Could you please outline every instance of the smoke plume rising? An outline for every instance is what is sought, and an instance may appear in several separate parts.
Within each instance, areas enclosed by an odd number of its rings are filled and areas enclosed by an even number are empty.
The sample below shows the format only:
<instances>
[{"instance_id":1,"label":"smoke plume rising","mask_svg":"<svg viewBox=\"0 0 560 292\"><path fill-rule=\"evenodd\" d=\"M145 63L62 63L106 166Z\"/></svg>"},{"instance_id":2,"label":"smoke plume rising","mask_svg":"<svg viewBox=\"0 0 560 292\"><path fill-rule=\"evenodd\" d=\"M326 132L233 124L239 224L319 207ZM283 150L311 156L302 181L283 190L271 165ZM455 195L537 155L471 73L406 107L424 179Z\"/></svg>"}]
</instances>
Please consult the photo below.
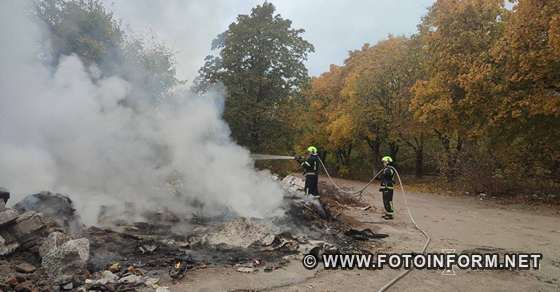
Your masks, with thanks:
<instances>
[{"instance_id":1,"label":"smoke plume rising","mask_svg":"<svg viewBox=\"0 0 560 292\"><path fill-rule=\"evenodd\" d=\"M232 142L227 126L221 118L223 95L219 88L204 96L199 96L180 88L159 107L140 101L134 110L121 102L131 94L134 85L117 76L97 77L95 66L86 68L79 58L73 55L64 57L54 69L38 61L42 28L26 16L26 2L7 0L0 3L0 38L3 42L0 57L0 185L12 191L16 196L12 203L23 195L44 190L50 190L68 194L74 200L87 223L94 224L100 205L125 206L128 201L139 210L166 208L188 215L195 211L193 206L201 206L205 215L217 215L227 210L240 216L263 217L277 209L282 197L282 189L265 173L254 170L248 151Z\"/></svg>"}]
</instances>

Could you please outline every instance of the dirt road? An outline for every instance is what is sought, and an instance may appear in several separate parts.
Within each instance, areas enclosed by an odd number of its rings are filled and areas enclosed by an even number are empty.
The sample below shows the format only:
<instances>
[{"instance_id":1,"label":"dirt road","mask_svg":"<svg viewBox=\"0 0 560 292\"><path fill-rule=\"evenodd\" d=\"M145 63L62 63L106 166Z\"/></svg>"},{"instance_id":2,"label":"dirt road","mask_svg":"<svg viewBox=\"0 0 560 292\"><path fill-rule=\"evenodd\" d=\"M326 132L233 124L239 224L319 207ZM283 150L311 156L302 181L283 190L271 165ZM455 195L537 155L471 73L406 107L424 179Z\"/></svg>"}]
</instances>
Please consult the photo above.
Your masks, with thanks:
<instances>
[{"instance_id":1,"label":"dirt road","mask_svg":"<svg viewBox=\"0 0 560 292\"><path fill-rule=\"evenodd\" d=\"M440 252L444 249L454 249L458 252L467 251L494 252L538 252L543 254L540 271L471 271L457 270L454 275L442 275L441 271L415 270L392 287L391 291L560 291L560 217L557 211L544 208L530 209L517 205L502 205L473 197L452 197L443 195L409 192L408 202L418 224L426 230L432 238L432 242L428 248L428 252ZM270 273L260 272L249 274L240 273L231 268L204 269L191 272L183 282L169 287L174 291L221 291L244 290L281 291L376 291L400 272L391 270L371 271L348 270L328 271L319 268L312 271L305 270L298 261L292 261L287 267ZM402 195L396 191L395 205L397 209L397 219L392 221L385 221L380 218L382 206L377 187L373 186L369 189L370 194L364 198L373 208L366 211L354 208L346 209L345 214L360 222L358 228L370 228L374 231L389 234L382 246L384 252L402 252L419 251L422 247L424 240L421 234L415 229L406 214ZM360 186L360 182L337 180L342 186Z\"/></svg>"}]
</instances>

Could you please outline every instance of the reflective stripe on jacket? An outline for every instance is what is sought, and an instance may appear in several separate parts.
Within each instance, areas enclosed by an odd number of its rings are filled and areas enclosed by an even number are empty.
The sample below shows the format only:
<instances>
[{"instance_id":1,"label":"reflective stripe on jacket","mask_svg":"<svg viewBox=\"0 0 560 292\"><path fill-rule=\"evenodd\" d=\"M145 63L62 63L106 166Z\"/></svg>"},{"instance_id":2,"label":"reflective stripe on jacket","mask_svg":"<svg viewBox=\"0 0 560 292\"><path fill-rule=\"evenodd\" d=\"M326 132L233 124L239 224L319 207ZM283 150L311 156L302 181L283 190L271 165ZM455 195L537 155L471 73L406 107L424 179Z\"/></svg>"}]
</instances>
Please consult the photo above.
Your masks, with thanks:
<instances>
[{"instance_id":1,"label":"reflective stripe on jacket","mask_svg":"<svg viewBox=\"0 0 560 292\"><path fill-rule=\"evenodd\" d=\"M303 166L304 171L304 175L316 175L318 174L319 166L319 158L317 154L311 154L307 159L307 160L301 163L302 168Z\"/></svg>"},{"instance_id":2,"label":"reflective stripe on jacket","mask_svg":"<svg viewBox=\"0 0 560 292\"><path fill-rule=\"evenodd\" d=\"M389 189L393 189L394 185L395 172L389 167L385 167L381 175L380 174L381 186L386 188Z\"/></svg>"}]
</instances>

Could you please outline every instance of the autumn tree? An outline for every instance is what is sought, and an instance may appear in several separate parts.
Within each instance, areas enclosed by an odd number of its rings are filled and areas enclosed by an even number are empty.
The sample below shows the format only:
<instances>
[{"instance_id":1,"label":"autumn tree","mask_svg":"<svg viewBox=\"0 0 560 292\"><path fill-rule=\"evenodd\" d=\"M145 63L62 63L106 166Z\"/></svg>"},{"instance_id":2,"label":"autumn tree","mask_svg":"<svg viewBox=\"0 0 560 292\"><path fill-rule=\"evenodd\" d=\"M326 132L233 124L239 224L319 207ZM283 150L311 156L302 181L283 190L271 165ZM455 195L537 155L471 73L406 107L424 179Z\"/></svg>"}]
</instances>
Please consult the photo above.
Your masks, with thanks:
<instances>
[{"instance_id":1,"label":"autumn tree","mask_svg":"<svg viewBox=\"0 0 560 292\"><path fill-rule=\"evenodd\" d=\"M501 163L499 167L507 175L518 177L519 175L539 177L537 180L544 180L548 177L560 178L560 1L519 0L514 6L505 26L503 36L492 50L492 55L495 59L494 71L489 76L497 85L495 89L496 101L493 105L487 133L491 148ZM490 87L494 83L488 83Z\"/></svg>"},{"instance_id":2,"label":"autumn tree","mask_svg":"<svg viewBox=\"0 0 560 292\"><path fill-rule=\"evenodd\" d=\"M382 152L386 151L401 161L412 159L416 161L415 174L422 175L425 155L435 153L439 163L439 172L456 185L478 192L505 192L519 190L544 193L560 189L560 1L516 0L510 10L500 0L438 0L429 10L419 26L419 32L409 38L390 36L386 39L351 52L342 66L331 66L330 70L312 80L310 89L306 91L299 117L316 125L301 131L308 140L321 141L345 168L356 170L358 158L371 157L377 162Z\"/></svg>"},{"instance_id":3,"label":"autumn tree","mask_svg":"<svg viewBox=\"0 0 560 292\"><path fill-rule=\"evenodd\" d=\"M346 115L347 112L343 111L338 107L341 105L341 97L340 93L345 81L345 72L341 66L331 65L329 71L324 73L317 77L312 78L310 85L304 92L304 97L302 108L298 111L294 112L299 118L301 122L295 126L300 130L297 146L298 149L305 149L306 145L314 145L318 146L322 159L327 161L327 155L331 154L335 161L336 170L346 174L351 152L352 154L353 137L351 133L353 128L352 123L347 123L341 122L341 115Z\"/></svg>"},{"instance_id":4,"label":"autumn tree","mask_svg":"<svg viewBox=\"0 0 560 292\"><path fill-rule=\"evenodd\" d=\"M344 175L350 173L349 165L352 153L358 139L357 134L357 126L355 118L351 111L350 104L342 93L347 77L348 71L346 67L331 65L330 71L313 80L312 87L316 98L316 102L323 105L322 109L324 117L323 122L320 126L326 131L328 139L328 149L333 153L336 160L337 171Z\"/></svg>"},{"instance_id":5,"label":"autumn tree","mask_svg":"<svg viewBox=\"0 0 560 292\"><path fill-rule=\"evenodd\" d=\"M211 48L218 51L217 55L208 56L195 83L195 90L204 91L214 84L221 83L226 87L227 95L225 103L224 118L228 123L232 131L232 136L240 143L255 151L270 151L284 141L283 121L278 115L278 109L287 98L298 94L299 89L308 81L307 69L304 64L308 54L313 51L313 46L301 37L304 30L292 28L291 21L274 14L275 8L272 4L266 2L253 8L250 15L239 15L234 23L230 24L229 28L215 39Z\"/></svg>"},{"instance_id":6,"label":"autumn tree","mask_svg":"<svg viewBox=\"0 0 560 292\"><path fill-rule=\"evenodd\" d=\"M487 116L478 114L477 110L484 104L492 101L483 87L472 91L478 76L485 76L485 71L490 70L492 62L490 52L501 35L503 25L502 21L505 10L502 0L439 0L430 9L419 26L419 36L425 57L426 78L417 81L413 89L414 93L412 108L417 119L433 128L441 143L442 149L442 169L450 180L457 176L457 163L466 141L480 129L487 121Z\"/></svg>"},{"instance_id":7,"label":"autumn tree","mask_svg":"<svg viewBox=\"0 0 560 292\"><path fill-rule=\"evenodd\" d=\"M416 156L416 174L421 177L423 162L425 134L424 127L413 119L409 109L411 98L411 88L421 75L419 52L417 42L405 37L397 37L389 36L389 38L371 46L366 44L360 51L352 52L347 60L346 65L350 71L349 76L342 92L348 97L347 101L353 105L352 111L359 129L358 134L365 140L372 151L375 168L381 167L380 162L382 145L386 143L390 155L397 160L400 147L404 146L412 148Z\"/></svg>"},{"instance_id":8,"label":"autumn tree","mask_svg":"<svg viewBox=\"0 0 560 292\"><path fill-rule=\"evenodd\" d=\"M36 13L39 19L45 24L48 29L52 51L53 63L56 64L61 56L74 54L78 55L87 66L93 64L109 67L113 65L109 62L105 62L118 56L121 45L124 40L124 34L119 24L111 12L106 10L100 1L92 0L71 1L65 0L36 0Z\"/></svg>"},{"instance_id":9,"label":"autumn tree","mask_svg":"<svg viewBox=\"0 0 560 292\"><path fill-rule=\"evenodd\" d=\"M48 41L46 51L51 52L43 58L52 65L56 66L62 56L77 55L88 69L93 66L98 69L101 76L110 76L117 75L134 85L126 102L133 108L137 102L157 103L162 101L173 87L180 82L176 77L174 53L164 45L155 41L149 42L126 35L119 23L112 13L104 7L100 0L35 0L35 17L47 28L46 35Z\"/></svg>"},{"instance_id":10,"label":"autumn tree","mask_svg":"<svg viewBox=\"0 0 560 292\"><path fill-rule=\"evenodd\" d=\"M380 161L382 151L381 146L387 141L387 121L382 107L372 95L370 90L377 87L365 79L371 77L371 71L376 67L374 63L377 61L375 54L376 50L366 43L361 50L350 52L349 57L344 61L348 76L341 93L346 98L344 107L352 117L354 121L356 137L366 143L372 154L374 168L378 170L381 166Z\"/></svg>"}]
</instances>

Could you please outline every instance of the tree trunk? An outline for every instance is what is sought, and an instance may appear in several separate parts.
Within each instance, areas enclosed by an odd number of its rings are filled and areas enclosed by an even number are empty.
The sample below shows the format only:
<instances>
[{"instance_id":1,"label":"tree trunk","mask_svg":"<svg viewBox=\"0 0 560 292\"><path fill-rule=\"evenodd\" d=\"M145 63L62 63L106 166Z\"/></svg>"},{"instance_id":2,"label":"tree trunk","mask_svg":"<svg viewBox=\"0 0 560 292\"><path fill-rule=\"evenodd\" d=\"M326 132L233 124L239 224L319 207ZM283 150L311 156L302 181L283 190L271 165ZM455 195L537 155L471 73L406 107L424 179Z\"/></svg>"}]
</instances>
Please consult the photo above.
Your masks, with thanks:
<instances>
[{"instance_id":1,"label":"tree trunk","mask_svg":"<svg viewBox=\"0 0 560 292\"><path fill-rule=\"evenodd\" d=\"M318 153L320 158L323 162L324 163L326 164L326 159L328 152L329 151L319 151L319 153Z\"/></svg>"},{"instance_id":2,"label":"tree trunk","mask_svg":"<svg viewBox=\"0 0 560 292\"><path fill-rule=\"evenodd\" d=\"M352 145L351 143L348 147L346 152L345 153L345 165L347 165L347 167L350 163L350 159L352 150Z\"/></svg>"},{"instance_id":3,"label":"tree trunk","mask_svg":"<svg viewBox=\"0 0 560 292\"><path fill-rule=\"evenodd\" d=\"M450 155L449 162L450 176L447 181L452 181L456 179L459 174L459 156L462 150L463 143L463 139L460 137L458 137L456 146L453 148L455 148Z\"/></svg>"},{"instance_id":4,"label":"tree trunk","mask_svg":"<svg viewBox=\"0 0 560 292\"><path fill-rule=\"evenodd\" d=\"M445 166L444 164L445 170L445 175L448 182L453 182L458 175L458 171L457 167L459 154L462 150L463 142L462 136L458 135L457 140L455 147L452 147L451 138L447 134L443 134L437 130L436 132L442 144L444 150L445 160Z\"/></svg>"},{"instance_id":5,"label":"tree trunk","mask_svg":"<svg viewBox=\"0 0 560 292\"><path fill-rule=\"evenodd\" d=\"M352 144L349 145L344 148L340 148L336 150L337 159L337 163L341 164L342 165L348 165L350 161L350 157L352 150Z\"/></svg>"},{"instance_id":6,"label":"tree trunk","mask_svg":"<svg viewBox=\"0 0 560 292\"><path fill-rule=\"evenodd\" d=\"M381 165L380 158L381 160L380 152L380 148L381 144L378 139L372 140L368 139L366 140L372 152L373 158L373 170L374 174L382 167Z\"/></svg>"},{"instance_id":7,"label":"tree trunk","mask_svg":"<svg viewBox=\"0 0 560 292\"><path fill-rule=\"evenodd\" d=\"M398 143L392 142L390 144L389 142L390 151L390 155L394 162L395 161L396 163L397 159L397 156L399 149Z\"/></svg>"},{"instance_id":8,"label":"tree trunk","mask_svg":"<svg viewBox=\"0 0 560 292\"><path fill-rule=\"evenodd\" d=\"M417 178L421 178L423 175L423 162L424 158L423 147L417 147L415 150L415 157L416 155L415 164L415 175Z\"/></svg>"}]
</instances>

